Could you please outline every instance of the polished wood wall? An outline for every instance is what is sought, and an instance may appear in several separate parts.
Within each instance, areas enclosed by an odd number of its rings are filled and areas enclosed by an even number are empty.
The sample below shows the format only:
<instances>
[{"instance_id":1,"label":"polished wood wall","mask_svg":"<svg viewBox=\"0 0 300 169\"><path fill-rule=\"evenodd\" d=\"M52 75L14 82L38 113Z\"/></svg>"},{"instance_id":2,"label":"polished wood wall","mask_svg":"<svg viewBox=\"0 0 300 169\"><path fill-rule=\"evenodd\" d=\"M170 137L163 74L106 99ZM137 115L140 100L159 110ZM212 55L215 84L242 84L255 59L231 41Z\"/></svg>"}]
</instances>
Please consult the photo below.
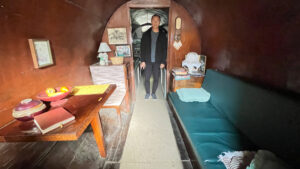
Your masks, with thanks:
<instances>
[{"instance_id":1,"label":"polished wood wall","mask_svg":"<svg viewBox=\"0 0 300 169\"><path fill-rule=\"evenodd\" d=\"M35 95L40 91L48 87L66 85L73 85L92 84L89 69L90 64L97 62L96 55L106 23L111 15L124 1L118 0L107 1L103 0L89 0L79 1L71 0L67 1L55 0L39 1L41 0L16 0L12 1L8 0L0 1L1 6L0 11L0 84L0 126L12 120L11 111L14 106L21 100ZM42 38L50 40L52 51L56 65L41 69L34 69L28 42L28 38Z\"/></svg>"},{"instance_id":2,"label":"polished wood wall","mask_svg":"<svg viewBox=\"0 0 300 169\"><path fill-rule=\"evenodd\" d=\"M185 58L185 55L190 52L196 52L201 55L201 36L191 14L184 7L173 1L171 1L170 11L169 18L169 39L168 48L167 77L167 81L168 91L171 84L170 79L170 73L172 68L175 67L181 67L182 62ZM177 50L173 47L175 31L175 21L176 17L181 17L182 21L181 38L182 43L182 47L178 50Z\"/></svg>"},{"instance_id":3,"label":"polished wood wall","mask_svg":"<svg viewBox=\"0 0 300 169\"><path fill-rule=\"evenodd\" d=\"M256 0L246 0L242 1L230 0L225 1L215 0L200 0L196 1L178 0L174 0L186 8L197 24L201 35L202 45L202 53L207 55L208 67L236 76L246 79L252 82L272 88L300 93L300 26L299 22L300 18L300 1L296 0L289 0L285 1L277 0L266 0L262 1Z\"/></svg>"}]
</instances>

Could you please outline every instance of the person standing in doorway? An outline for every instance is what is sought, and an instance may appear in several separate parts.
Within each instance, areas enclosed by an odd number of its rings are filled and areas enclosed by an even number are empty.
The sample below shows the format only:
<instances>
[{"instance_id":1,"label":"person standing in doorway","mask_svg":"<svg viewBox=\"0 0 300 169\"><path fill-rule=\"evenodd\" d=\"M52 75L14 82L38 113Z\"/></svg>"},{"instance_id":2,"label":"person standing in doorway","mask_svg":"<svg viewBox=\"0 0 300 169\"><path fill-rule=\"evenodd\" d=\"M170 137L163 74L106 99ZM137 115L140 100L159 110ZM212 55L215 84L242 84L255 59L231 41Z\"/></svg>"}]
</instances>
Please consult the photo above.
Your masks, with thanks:
<instances>
[{"instance_id":1,"label":"person standing in doorway","mask_svg":"<svg viewBox=\"0 0 300 169\"><path fill-rule=\"evenodd\" d=\"M146 92L145 99L149 99L150 95L150 78L153 73L154 83L153 81L152 91L151 95L153 99L157 99L156 93L155 95L158 85L160 73L160 69L164 68L166 64L167 50L167 40L166 31L163 29L159 27L160 23L160 16L156 14L152 16L151 21L152 27L143 34L141 41L141 62L140 67L145 70L145 86Z\"/></svg>"}]
</instances>

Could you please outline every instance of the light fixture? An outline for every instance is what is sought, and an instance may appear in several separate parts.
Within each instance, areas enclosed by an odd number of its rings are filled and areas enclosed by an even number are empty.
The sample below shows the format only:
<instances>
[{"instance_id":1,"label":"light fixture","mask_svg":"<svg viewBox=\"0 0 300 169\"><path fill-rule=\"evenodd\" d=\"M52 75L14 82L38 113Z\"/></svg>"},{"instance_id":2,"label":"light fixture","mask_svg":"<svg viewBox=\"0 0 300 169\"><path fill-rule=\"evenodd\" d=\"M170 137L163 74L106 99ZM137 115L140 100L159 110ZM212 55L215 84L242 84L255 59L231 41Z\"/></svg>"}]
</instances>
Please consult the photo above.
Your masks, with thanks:
<instances>
[{"instance_id":1,"label":"light fixture","mask_svg":"<svg viewBox=\"0 0 300 169\"><path fill-rule=\"evenodd\" d=\"M101 42L99 47L98 52L99 53L97 57L101 59L100 60L99 64L102 65L106 65L108 62L108 57L107 52L111 52L111 50L107 43L105 42Z\"/></svg>"}]
</instances>

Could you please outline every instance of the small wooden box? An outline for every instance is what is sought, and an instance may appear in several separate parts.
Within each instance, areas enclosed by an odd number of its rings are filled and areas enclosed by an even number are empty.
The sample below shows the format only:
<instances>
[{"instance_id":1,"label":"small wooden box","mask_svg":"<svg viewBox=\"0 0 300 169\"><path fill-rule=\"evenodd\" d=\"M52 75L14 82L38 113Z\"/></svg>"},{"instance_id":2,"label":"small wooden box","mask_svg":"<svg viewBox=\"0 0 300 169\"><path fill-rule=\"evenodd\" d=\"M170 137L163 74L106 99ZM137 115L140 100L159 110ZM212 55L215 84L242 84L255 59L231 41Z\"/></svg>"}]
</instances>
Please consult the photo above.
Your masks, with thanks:
<instances>
[{"instance_id":1,"label":"small wooden box","mask_svg":"<svg viewBox=\"0 0 300 169\"><path fill-rule=\"evenodd\" d=\"M172 76L172 80L171 91L174 92L178 89L183 88L201 88L203 80L204 80L204 76L197 77L195 76L191 76L191 78L187 80L175 80L173 74Z\"/></svg>"}]
</instances>

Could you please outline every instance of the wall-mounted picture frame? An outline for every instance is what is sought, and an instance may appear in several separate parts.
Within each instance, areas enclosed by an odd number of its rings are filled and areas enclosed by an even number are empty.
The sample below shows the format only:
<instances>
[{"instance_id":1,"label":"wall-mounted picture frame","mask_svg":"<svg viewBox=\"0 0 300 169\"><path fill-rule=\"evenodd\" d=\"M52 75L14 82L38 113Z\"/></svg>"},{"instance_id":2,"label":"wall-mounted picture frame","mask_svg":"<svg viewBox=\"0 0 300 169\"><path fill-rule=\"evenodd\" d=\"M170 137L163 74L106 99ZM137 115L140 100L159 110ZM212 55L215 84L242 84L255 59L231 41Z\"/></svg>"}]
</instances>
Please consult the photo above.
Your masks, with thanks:
<instances>
[{"instance_id":1,"label":"wall-mounted picture frame","mask_svg":"<svg viewBox=\"0 0 300 169\"><path fill-rule=\"evenodd\" d=\"M127 39L126 28L109 28L107 29L108 33L108 38L109 44L113 45L126 44L127 44Z\"/></svg>"},{"instance_id":2,"label":"wall-mounted picture frame","mask_svg":"<svg viewBox=\"0 0 300 169\"><path fill-rule=\"evenodd\" d=\"M200 57L199 56L199 61L201 65L200 68L199 67L201 73L205 74L206 66L206 58L207 60L206 55L199 55Z\"/></svg>"},{"instance_id":3,"label":"wall-mounted picture frame","mask_svg":"<svg viewBox=\"0 0 300 169\"><path fill-rule=\"evenodd\" d=\"M130 45L116 45L116 49L115 53L116 51L116 56L123 57L129 57L131 56L131 52Z\"/></svg>"},{"instance_id":4,"label":"wall-mounted picture frame","mask_svg":"<svg viewBox=\"0 0 300 169\"><path fill-rule=\"evenodd\" d=\"M49 40L45 39L28 39L31 53L34 65L34 68L41 68L49 66L54 64Z\"/></svg>"}]
</instances>

